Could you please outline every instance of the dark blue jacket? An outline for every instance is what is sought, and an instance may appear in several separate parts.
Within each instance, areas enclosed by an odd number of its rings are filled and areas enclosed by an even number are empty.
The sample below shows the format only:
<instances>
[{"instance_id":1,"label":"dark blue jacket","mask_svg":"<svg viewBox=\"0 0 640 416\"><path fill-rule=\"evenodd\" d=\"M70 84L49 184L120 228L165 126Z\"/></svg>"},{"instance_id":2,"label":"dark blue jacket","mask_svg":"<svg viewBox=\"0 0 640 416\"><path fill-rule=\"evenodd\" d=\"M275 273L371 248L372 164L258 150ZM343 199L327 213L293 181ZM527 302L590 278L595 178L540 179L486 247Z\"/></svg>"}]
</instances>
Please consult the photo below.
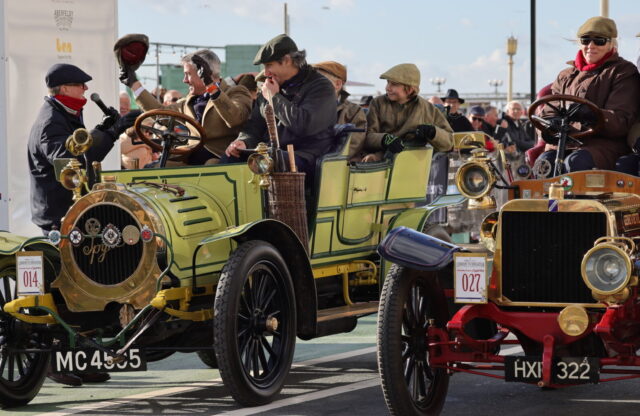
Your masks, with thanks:
<instances>
[{"instance_id":1,"label":"dark blue jacket","mask_svg":"<svg viewBox=\"0 0 640 416\"><path fill-rule=\"evenodd\" d=\"M28 160L31 177L31 204L32 222L47 232L55 225L59 230L61 220L72 203L72 192L66 189L56 180L53 163L55 158L71 158L75 157L66 150L65 143L68 137L78 128L84 128L82 117L78 117L68 113L61 104L51 97L45 97L45 101L31 130L28 142ZM84 157L76 157L82 163L88 163L90 167L93 161L101 161L108 153L113 146L114 141L117 137L113 131L102 132L97 130L92 130L91 134L94 139L94 144Z\"/></svg>"}]
</instances>

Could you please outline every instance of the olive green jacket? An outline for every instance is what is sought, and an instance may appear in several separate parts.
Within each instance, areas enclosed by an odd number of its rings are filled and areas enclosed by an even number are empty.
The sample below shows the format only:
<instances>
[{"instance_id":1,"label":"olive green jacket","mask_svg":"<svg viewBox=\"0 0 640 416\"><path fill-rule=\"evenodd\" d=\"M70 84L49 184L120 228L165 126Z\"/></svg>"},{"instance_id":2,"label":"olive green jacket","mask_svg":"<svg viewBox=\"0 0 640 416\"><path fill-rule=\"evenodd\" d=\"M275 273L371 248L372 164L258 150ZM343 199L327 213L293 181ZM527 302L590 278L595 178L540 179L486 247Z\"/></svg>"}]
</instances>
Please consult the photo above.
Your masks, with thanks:
<instances>
[{"instance_id":1,"label":"olive green jacket","mask_svg":"<svg viewBox=\"0 0 640 416\"><path fill-rule=\"evenodd\" d=\"M253 102L248 90L243 86L230 87L222 80L219 87L221 91L218 97L214 99L210 99L205 108L201 124L206 132L205 147L216 156L222 155L231 141L235 140L251 112ZM192 102L196 97L191 93L174 104L163 106L145 89L135 100L143 110L148 111L154 109L165 109L180 112L192 118L196 119Z\"/></svg>"},{"instance_id":2,"label":"olive green jacket","mask_svg":"<svg viewBox=\"0 0 640 416\"><path fill-rule=\"evenodd\" d=\"M418 96L403 104L390 101L385 94L374 98L371 102L367 116L368 125L365 146L370 153L382 150L381 141L383 136L388 133L400 137L409 139L414 136L417 126L423 124L431 124L435 126L436 132L435 136L430 142L435 151L444 152L451 150L453 146L453 132L445 116L434 106L424 99Z\"/></svg>"},{"instance_id":3,"label":"olive green jacket","mask_svg":"<svg viewBox=\"0 0 640 416\"><path fill-rule=\"evenodd\" d=\"M349 150L349 159L359 161L364 155L362 154L365 143L366 130L367 126L366 114L362 107L355 103L348 101L349 92L341 91L337 108L338 114L337 124L345 124L347 123L354 124L356 128L365 130L365 132L358 132L351 133L351 140Z\"/></svg>"}]
</instances>

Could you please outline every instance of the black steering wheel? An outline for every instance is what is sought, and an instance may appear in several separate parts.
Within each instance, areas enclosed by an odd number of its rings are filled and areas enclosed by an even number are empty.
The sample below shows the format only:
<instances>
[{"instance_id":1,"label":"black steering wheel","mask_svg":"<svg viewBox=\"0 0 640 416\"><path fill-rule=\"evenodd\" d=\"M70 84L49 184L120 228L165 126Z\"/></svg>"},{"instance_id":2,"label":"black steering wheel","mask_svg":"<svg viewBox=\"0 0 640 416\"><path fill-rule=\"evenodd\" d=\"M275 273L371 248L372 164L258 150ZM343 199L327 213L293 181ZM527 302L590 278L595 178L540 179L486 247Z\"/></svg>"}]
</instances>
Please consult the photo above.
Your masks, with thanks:
<instances>
[{"instance_id":1,"label":"black steering wheel","mask_svg":"<svg viewBox=\"0 0 640 416\"><path fill-rule=\"evenodd\" d=\"M550 95L537 100L531 104L528 111L528 116L534 126L544 134L552 135L559 132L557 129L564 125L568 127L572 121L581 121L575 119L576 115L585 107L590 110L595 118L595 122L590 123L589 128L583 131L571 132L571 138L575 139L579 139L597 134L604 126L605 119L603 111L597 106L589 100L580 97L569 95ZM540 107L544 110L544 106L548 107L555 113L542 117L537 114ZM576 105L568 105L568 103L575 103Z\"/></svg>"},{"instance_id":2,"label":"black steering wheel","mask_svg":"<svg viewBox=\"0 0 640 416\"><path fill-rule=\"evenodd\" d=\"M136 132L140 140L157 152L162 152L160 163L160 167L164 167L170 154L180 155L186 157L203 146L206 135L205 131L201 124L192 118L182 113L174 111L161 109L146 111L136 119L134 126ZM153 125L151 126L144 124L145 120L153 118ZM146 132L151 133L151 138L147 137ZM193 135L192 130L196 131L198 135ZM158 142L154 141L155 138Z\"/></svg>"}]
</instances>

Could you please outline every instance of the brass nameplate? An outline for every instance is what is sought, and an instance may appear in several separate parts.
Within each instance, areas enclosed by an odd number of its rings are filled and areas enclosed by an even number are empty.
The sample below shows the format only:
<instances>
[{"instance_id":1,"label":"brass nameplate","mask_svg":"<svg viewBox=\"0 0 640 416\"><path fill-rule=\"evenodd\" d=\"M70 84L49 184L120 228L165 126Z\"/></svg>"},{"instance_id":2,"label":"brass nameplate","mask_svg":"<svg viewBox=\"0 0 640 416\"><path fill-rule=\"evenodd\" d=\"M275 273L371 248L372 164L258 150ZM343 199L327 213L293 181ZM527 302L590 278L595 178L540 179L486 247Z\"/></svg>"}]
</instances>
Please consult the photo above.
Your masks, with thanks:
<instances>
[{"instance_id":1,"label":"brass nameplate","mask_svg":"<svg viewBox=\"0 0 640 416\"><path fill-rule=\"evenodd\" d=\"M605 175L603 174L586 174L585 177L585 186L591 188L603 188L605 185Z\"/></svg>"}]
</instances>

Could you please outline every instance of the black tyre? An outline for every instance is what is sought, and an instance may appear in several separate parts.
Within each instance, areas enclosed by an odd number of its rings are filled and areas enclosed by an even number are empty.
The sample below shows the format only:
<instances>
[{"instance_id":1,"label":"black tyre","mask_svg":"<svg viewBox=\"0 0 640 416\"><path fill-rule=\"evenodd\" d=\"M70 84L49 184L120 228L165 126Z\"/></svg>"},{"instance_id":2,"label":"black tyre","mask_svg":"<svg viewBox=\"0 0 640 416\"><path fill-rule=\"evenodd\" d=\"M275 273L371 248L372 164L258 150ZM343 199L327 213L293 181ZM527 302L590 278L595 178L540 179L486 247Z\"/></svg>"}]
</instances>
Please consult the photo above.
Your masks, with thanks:
<instances>
[{"instance_id":1,"label":"black tyre","mask_svg":"<svg viewBox=\"0 0 640 416\"><path fill-rule=\"evenodd\" d=\"M250 241L242 244L233 252L223 269L217 288L214 306L214 347L222 379L236 401L245 406L255 406L270 403L282 388L292 362L295 344L296 330L295 300L291 277L287 267L279 252L269 243L262 241Z\"/></svg>"},{"instance_id":2,"label":"black tyre","mask_svg":"<svg viewBox=\"0 0 640 416\"><path fill-rule=\"evenodd\" d=\"M4 305L15 298L16 290L16 275L15 258L10 256L0 258L0 404L5 407L23 406L30 402L38 393L44 381L48 369L50 357L48 353L27 353L14 351L46 346L44 336L11 316L3 312Z\"/></svg>"},{"instance_id":3,"label":"black tyre","mask_svg":"<svg viewBox=\"0 0 640 416\"><path fill-rule=\"evenodd\" d=\"M384 396L391 415L405 416L420 415L438 415L444 405L450 377L444 369L435 369L430 366L426 335L430 320L434 319L434 325L444 327L449 317L445 295L434 274L406 269L393 265L386 278L381 295L378 322L378 362Z\"/></svg>"},{"instance_id":4,"label":"black tyre","mask_svg":"<svg viewBox=\"0 0 640 416\"><path fill-rule=\"evenodd\" d=\"M200 359L203 363L211 368L217 369L218 365L215 352L214 350L199 350L201 351L197 351L197 354Z\"/></svg>"}]
</instances>

